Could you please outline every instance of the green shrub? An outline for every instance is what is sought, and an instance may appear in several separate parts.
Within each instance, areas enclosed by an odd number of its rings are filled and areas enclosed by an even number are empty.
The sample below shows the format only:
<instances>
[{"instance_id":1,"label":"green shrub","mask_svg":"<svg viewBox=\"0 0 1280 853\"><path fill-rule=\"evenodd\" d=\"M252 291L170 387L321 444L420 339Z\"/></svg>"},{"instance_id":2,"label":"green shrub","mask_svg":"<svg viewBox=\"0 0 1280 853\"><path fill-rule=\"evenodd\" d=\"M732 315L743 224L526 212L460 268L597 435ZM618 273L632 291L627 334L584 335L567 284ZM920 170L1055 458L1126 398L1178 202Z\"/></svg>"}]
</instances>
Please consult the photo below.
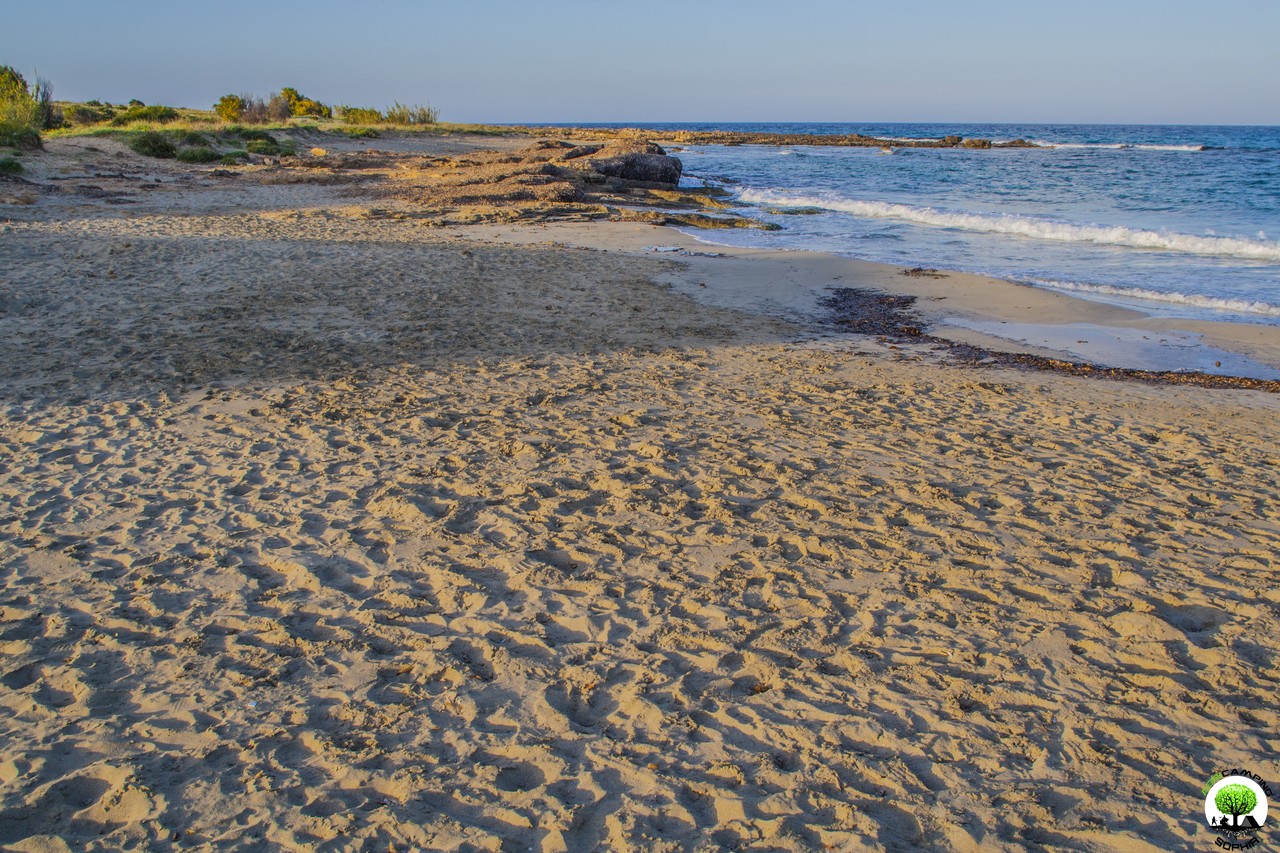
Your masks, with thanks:
<instances>
[{"instance_id":1,"label":"green shrub","mask_svg":"<svg viewBox=\"0 0 1280 853\"><path fill-rule=\"evenodd\" d=\"M338 131L351 138L355 139L370 138L378 138L379 134L375 129L367 127L354 127Z\"/></svg>"},{"instance_id":2,"label":"green shrub","mask_svg":"<svg viewBox=\"0 0 1280 853\"><path fill-rule=\"evenodd\" d=\"M401 125L424 125L438 123L438 111L432 107L419 105L409 106L396 102L385 112L385 121L390 124Z\"/></svg>"},{"instance_id":3,"label":"green shrub","mask_svg":"<svg viewBox=\"0 0 1280 853\"><path fill-rule=\"evenodd\" d=\"M275 138L265 131L250 129L239 129L237 135L242 139L248 141L261 141L275 143Z\"/></svg>"},{"instance_id":4,"label":"green shrub","mask_svg":"<svg viewBox=\"0 0 1280 853\"><path fill-rule=\"evenodd\" d=\"M132 106L112 119L112 126L122 126L137 121L144 121L160 123L170 122L178 119L179 115L174 108L163 106Z\"/></svg>"},{"instance_id":5,"label":"green shrub","mask_svg":"<svg viewBox=\"0 0 1280 853\"><path fill-rule=\"evenodd\" d=\"M128 103L128 107L145 107L146 105L144 102L138 99L131 99Z\"/></svg>"},{"instance_id":6,"label":"green shrub","mask_svg":"<svg viewBox=\"0 0 1280 853\"><path fill-rule=\"evenodd\" d=\"M64 118L73 125L87 125L99 123L108 120L114 113L108 108L95 107L88 104L73 104L63 110Z\"/></svg>"},{"instance_id":7,"label":"green shrub","mask_svg":"<svg viewBox=\"0 0 1280 853\"><path fill-rule=\"evenodd\" d=\"M202 133L192 130L185 130L176 132L177 141L188 146L203 147L207 147L210 143L209 139Z\"/></svg>"},{"instance_id":8,"label":"green shrub","mask_svg":"<svg viewBox=\"0 0 1280 853\"><path fill-rule=\"evenodd\" d=\"M347 124L354 125L380 124L384 122L384 115L379 111L372 108L366 108L344 106L340 107L342 121Z\"/></svg>"},{"instance_id":9,"label":"green shrub","mask_svg":"<svg viewBox=\"0 0 1280 853\"><path fill-rule=\"evenodd\" d=\"M19 161L12 157L6 157L0 160L0 174L19 174L24 171L24 167Z\"/></svg>"},{"instance_id":10,"label":"green shrub","mask_svg":"<svg viewBox=\"0 0 1280 853\"><path fill-rule=\"evenodd\" d=\"M220 161L223 165L238 165L246 159L248 155L246 151L240 150L236 150L225 153L221 156Z\"/></svg>"},{"instance_id":11,"label":"green shrub","mask_svg":"<svg viewBox=\"0 0 1280 853\"><path fill-rule=\"evenodd\" d=\"M248 153L266 155L275 155L281 153L281 146L273 139L264 140L258 139L248 141L245 147Z\"/></svg>"},{"instance_id":12,"label":"green shrub","mask_svg":"<svg viewBox=\"0 0 1280 853\"><path fill-rule=\"evenodd\" d=\"M163 134L159 132L149 131L140 134L130 142L130 147L136 152L145 156L168 159L176 158L177 152L175 144Z\"/></svg>"},{"instance_id":13,"label":"green shrub","mask_svg":"<svg viewBox=\"0 0 1280 853\"><path fill-rule=\"evenodd\" d=\"M14 127L0 118L0 145L8 146L18 150L35 150L43 148L39 131L26 127Z\"/></svg>"},{"instance_id":14,"label":"green shrub","mask_svg":"<svg viewBox=\"0 0 1280 853\"><path fill-rule=\"evenodd\" d=\"M177 159L182 162L189 163L207 163L222 159L221 155L212 148L201 146L183 148L177 152Z\"/></svg>"}]
</instances>

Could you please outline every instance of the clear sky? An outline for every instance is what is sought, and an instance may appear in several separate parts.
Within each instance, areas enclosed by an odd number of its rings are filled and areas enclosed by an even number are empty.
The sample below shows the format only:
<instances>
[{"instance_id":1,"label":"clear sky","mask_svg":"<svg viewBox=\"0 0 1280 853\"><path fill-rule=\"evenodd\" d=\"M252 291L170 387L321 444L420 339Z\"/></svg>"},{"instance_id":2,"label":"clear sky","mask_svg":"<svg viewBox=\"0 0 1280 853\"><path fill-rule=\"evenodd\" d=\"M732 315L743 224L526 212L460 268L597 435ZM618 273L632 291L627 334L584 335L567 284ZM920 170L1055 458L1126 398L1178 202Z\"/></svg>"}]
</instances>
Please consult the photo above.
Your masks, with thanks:
<instances>
[{"instance_id":1,"label":"clear sky","mask_svg":"<svg viewBox=\"0 0 1280 853\"><path fill-rule=\"evenodd\" d=\"M128 101L208 108L222 93L266 94L290 85L323 102L383 107L394 100L435 105L449 122L677 121L884 121L1280 124L1280 0L843 0L705 0L612 2L608 0L365 0L219 0L207 3L137 0L42 0L9 4L0 19L0 63L48 78L58 99Z\"/></svg>"}]
</instances>

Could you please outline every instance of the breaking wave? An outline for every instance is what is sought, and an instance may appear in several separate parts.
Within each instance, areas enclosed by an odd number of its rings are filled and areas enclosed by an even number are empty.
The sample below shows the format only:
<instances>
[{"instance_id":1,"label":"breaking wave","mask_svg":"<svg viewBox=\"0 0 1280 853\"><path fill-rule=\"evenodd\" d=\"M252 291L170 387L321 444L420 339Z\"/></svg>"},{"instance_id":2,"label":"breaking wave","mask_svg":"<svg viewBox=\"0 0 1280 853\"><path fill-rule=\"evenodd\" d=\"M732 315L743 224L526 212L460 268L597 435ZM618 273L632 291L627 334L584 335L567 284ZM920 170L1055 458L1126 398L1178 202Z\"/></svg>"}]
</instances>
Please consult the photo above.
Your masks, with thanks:
<instances>
[{"instance_id":1,"label":"breaking wave","mask_svg":"<svg viewBox=\"0 0 1280 853\"><path fill-rule=\"evenodd\" d=\"M1097 285L1068 282L1030 279L1028 283L1038 286L1067 292L1155 301L1217 311L1280 317L1280 306L1253 300L1210 297L1202 295L1160 292L1146 289L1107 285Z\"/></svg>"},{"instance_id":2,"label":"breaking wave","mask_svg":"<svg viewBox=\"0 0 1280 853\"><path fill-rule=\"evenodd\" d=\"M1280 242L1230 237L1202 236L1127 228L1123 226L1086 225L1061 222L1020 215L955 212L902 204L841 198L803 195L767 190L747 189L738 196L746 203L801 207L814 207L869 218L890 219L978 232L1007 234L1035 239L1105 245L1272 262L1280 261Z\"/></svg>"},{"instance_id":3,"label":"breaking wave","mask_svg":"<svg viewBox=\"0 0 1280 853\"><path fill-rule=\"evenodd\" d=\"M1206 145L1148 144L1124 143L1068 143L1037 139L1031 141L1038 146L1061 149L1110 150L1131 150L1199 152L1207 149Z\"/></svg>"}]
</instances>

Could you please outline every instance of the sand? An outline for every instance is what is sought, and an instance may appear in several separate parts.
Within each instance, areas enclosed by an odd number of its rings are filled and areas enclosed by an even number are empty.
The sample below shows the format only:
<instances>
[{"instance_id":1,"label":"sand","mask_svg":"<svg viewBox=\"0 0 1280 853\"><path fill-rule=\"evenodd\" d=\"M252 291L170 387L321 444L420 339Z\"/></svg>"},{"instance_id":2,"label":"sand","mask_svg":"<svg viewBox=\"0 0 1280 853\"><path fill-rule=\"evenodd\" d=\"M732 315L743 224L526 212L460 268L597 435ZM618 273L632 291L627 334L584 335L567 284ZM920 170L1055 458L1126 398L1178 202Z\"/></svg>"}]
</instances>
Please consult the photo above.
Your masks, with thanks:
<instances>
[{"instance_id":1,"label":"sand","mask_svg":"<svg viewBox=\"0 0 1280 853\"><path fill-rule=\"evenodd\" d=\"M0 578L0 843L5 849L934 850L1159 850L1212 847L1199 789L1215 769L1240 766L1274 778L1280 638L1274 571L1280 540L1276 396L951 366L926 352L872 337L835 335L735 307L725 263L779 279L769 259L645 251L677 242L672 231L633 224L510 229L446 228L370 216L358 199L321 186L219 190L213 181L165 186L129 207L64 195L0 209ZM830 284L829 260L778 258L810 290Z\"/></svg>"}]
</instances>

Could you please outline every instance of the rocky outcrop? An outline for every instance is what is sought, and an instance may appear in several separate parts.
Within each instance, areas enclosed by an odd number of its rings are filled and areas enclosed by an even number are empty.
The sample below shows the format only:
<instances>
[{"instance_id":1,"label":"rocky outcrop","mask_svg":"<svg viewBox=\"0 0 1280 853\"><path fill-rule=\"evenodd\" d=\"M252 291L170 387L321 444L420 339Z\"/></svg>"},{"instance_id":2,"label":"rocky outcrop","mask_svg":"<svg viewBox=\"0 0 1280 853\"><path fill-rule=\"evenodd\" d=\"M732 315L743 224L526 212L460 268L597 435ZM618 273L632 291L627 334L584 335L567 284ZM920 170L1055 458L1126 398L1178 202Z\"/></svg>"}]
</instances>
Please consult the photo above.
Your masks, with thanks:
<instances>
[{"instance_id":1,"label":"rocky outcrop","mask_svg":"<svg viewBox=\"0 0 1280 853\"><path fill-rule=\"evenodd\" d=\"M627 181L653 184L678 185L682 173L682 164L679 159L670 156L659 146L651 142L615 141L605 145L595 152L576 158L599 174Z\"/></svg>"},{"instance_id":2,"label":"rocky outcrop","mask_svg":"<svg viewBox=\"0 0 1280 853\"><path fill-rule=\"evenodd\" d=\"M936 138L906 139L879 137L856 134L833 135L728 131L664 131L628 129L572 128L531 128L528 132L543 132L569 139L596 139L614 135L617 141L610 144L622 144L633 135L643 132L648 138L674 145L758 145L781 146L811 145L853 147L934 148L1038 148L1044 146L1022 139L1007 141L997 141L952 135ZM584 156L584 151L600 147L589 143L574 149L575 153L564 158Z\"/></svg>"}]
</instances>

